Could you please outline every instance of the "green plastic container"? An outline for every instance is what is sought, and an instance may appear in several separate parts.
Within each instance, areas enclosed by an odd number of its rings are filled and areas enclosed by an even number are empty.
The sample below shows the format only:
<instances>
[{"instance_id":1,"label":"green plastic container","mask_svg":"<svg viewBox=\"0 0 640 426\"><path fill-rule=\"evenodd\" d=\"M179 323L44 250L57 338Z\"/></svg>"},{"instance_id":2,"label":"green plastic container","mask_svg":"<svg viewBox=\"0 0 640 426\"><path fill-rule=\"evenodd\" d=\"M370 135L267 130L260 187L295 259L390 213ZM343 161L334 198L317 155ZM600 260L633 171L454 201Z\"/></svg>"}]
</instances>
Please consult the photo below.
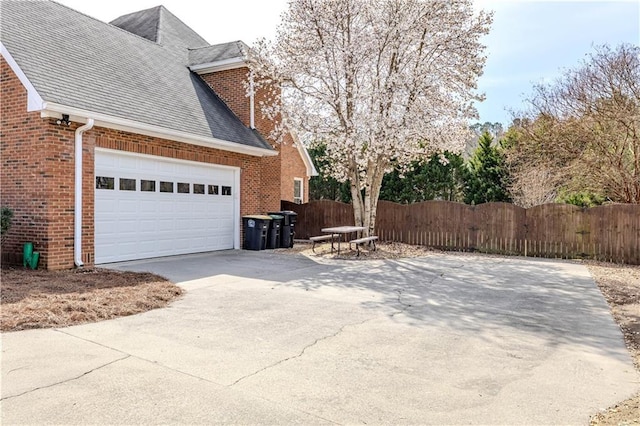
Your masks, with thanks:
<instances>
[{"instance_id":1,"label":"green plastic container","mask_svg":"<svg viewBox=\"0 0 640 426\"><path fill-rule=\"evenodd\" d=\"M38 262L39 260L39 256L40 256L39 252L33 252L31 257L29 261L29 267L33 270L37 269Z\"/></svg>"},{"instance_id":2,"label":"green plastic container","mask_svg":"<svg viewBox=\"0 0 640 426\"><path fill-rule=\"evenodd\" d=\"M32 256L33 256L33 243L31 242L26 242L23 246L23 267L25 267L30 264Z\"/></svg>"}]
</instances>

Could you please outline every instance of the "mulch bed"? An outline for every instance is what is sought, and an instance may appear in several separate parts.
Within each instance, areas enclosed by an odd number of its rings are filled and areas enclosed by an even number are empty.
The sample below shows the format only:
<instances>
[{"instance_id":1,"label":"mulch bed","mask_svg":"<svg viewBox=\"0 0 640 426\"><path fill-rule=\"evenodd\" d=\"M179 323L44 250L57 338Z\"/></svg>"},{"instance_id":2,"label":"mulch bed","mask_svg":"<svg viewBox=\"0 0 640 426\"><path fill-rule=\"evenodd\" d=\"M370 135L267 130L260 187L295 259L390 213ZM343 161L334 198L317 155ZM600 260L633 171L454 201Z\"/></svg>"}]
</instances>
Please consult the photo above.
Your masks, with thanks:
<instances>
[{"instance_id":1,"label":"mulch bed","mask_svg":"<svg viewBox=\"0 0 640 426\"><path fill-rule=\"evenodd\" d=\"M33 270L18 268L3 268L1 272L0 310L0 331L5 332L39 328L62 327L131 315L166 306L182 294L182 289L164 278L153 274L118 271L96 268L59 271Z\"/></svg>"}]
</instances>

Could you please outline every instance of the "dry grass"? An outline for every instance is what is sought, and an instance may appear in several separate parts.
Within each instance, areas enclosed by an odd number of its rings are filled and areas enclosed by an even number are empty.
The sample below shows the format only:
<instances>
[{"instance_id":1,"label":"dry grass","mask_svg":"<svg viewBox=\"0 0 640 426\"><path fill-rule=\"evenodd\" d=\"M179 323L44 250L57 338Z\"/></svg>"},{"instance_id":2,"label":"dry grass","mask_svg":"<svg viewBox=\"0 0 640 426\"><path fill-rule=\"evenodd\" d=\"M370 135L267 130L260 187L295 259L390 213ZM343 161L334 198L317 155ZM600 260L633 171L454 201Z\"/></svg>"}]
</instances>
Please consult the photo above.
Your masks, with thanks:
<instances>
[{"instance_id":1,"label":"dry grass","mask_svg":"<svg viewBox=\"0 0 640 426\"><path fill-rule=\"evenodd\" d=\"M63 327L131 315L166 306L182 294L182 289L162 277L148 273L123 272L103 269L98 269L58 271L28 270L20 268L3 268L2 272L0 294L0 330L4 332L38 328Z\"/></svg>"}]
</instances>

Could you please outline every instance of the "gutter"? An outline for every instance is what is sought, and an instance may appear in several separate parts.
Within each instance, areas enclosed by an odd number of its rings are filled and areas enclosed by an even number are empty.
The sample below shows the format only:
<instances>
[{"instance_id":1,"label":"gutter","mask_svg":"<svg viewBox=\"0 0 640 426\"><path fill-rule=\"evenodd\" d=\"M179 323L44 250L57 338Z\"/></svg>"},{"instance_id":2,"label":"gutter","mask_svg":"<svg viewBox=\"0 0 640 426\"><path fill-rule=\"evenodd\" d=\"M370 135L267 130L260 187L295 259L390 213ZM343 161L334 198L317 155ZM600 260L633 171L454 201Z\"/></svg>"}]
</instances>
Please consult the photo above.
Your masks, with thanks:
<instances>
[{"instance_id":1,"label":"gutter","mask_svg":"<svg viewBox=\"0 0 640 426\"><path fill-rule=\"evenodd\" d=\"M250 146L215 138L202 136L127 119L67 106L50 102L44 102L41 112L41 118L51 117L58 118L63 114L68 114L71 121L82 123L87 121L85 117L92 116L95 122L93 126L107 128L145 135L195 145L218 149L225 151L260 157L267 156L277 156L278 152L272 149Z\"/></svg>"},{"instance_id":2,"label":"gutter","mask_svg":"<svg viewBox=\"0 0 640 426\"><path fill-rule=\"evenodd\" d=\"M246 67L247 63L244 58L240 57L233 57L226 59L217 61L213 61L200 64L196 64L189 66L190 70L200 75L215 72L234 69L239 68Z\"/></svg>"},{"instance_id":3,"label":"gutter","mask_svg":"<svg viewBox=\"0 0 640 426\"><path fill-rule=\"evenodd\" d=\"M75 180L74 213L74 262L77 267L81 267L85 264L82 261L82 201L83 156L82 152L83 146L82 136L85 131L91 130L94 125L94 119L88 117L86 124L75 130L75 154L74 158L75 164Z\"/></svg>"}]
</instances>

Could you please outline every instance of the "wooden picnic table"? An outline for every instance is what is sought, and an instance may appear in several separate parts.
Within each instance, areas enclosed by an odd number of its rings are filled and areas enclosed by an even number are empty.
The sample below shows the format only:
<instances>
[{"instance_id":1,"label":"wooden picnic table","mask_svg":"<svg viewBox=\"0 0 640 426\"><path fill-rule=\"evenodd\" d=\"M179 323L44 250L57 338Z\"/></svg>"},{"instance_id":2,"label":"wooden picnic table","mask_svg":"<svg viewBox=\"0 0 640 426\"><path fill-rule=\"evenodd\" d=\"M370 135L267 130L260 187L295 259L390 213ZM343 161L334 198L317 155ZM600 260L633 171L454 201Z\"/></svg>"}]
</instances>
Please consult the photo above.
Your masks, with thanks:
<instances>
[{"instance_id":1,"label":"wooden picnic table","mask_svg":"<svg viewBox=\"0 0 640 426\"><path fill-rule=\"evenodd\" d=\"M347 242L347 235L353 233L363 231L367 228L360 226L338 226L336 227L330 227L321 229L322 233L339 234L344 235L345 243ZM338 255L340 252L340 238L338 238ZM333 251L333 244L332 249Z\"/></svg>"}]
</instances>

